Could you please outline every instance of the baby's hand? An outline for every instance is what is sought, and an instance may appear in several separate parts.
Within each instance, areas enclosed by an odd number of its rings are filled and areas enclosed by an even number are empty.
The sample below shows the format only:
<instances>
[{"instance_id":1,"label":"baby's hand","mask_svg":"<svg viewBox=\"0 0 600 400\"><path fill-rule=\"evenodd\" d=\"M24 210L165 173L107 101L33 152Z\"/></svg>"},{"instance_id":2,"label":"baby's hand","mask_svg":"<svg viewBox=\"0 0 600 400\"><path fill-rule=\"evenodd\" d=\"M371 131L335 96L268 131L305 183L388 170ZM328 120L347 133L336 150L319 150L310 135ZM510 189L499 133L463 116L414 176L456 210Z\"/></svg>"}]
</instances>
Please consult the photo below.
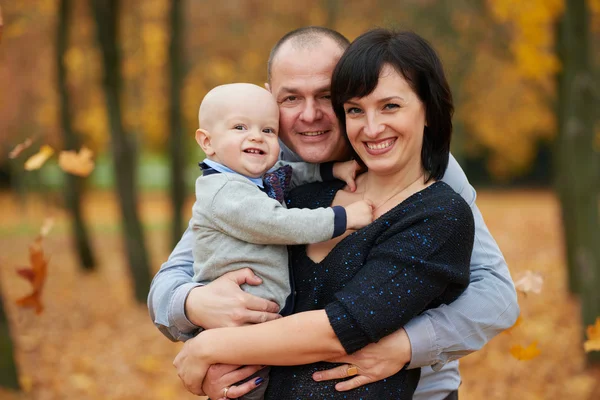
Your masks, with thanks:
<instances>
[{"instance_id":1,"label":"baby's hand","mask_svg":"<svg viewBox=\"0 0 600 400\"><path fill-rule=\"evenodd\" d=\"M373 209L372 204L368 201L364 200L360 200L349 205L345 207L346 212L347 216L347 229L353 229L357 230L369 224L373 221Z\"/></svg>"},{"instance_id":2,"label":"baby's hand","mask_svg":"<svg viewBox=\"0 0 600 400\"><path fill-rule=\"evenodd\" d=\"M345 181L351 192L353 192L356 190L356 186L355 179L357 174L361 169L360 165L354 160L343 162L338 162L334 163L333 168L333 174L335 178Z\"/></svg>"}]
</instances>

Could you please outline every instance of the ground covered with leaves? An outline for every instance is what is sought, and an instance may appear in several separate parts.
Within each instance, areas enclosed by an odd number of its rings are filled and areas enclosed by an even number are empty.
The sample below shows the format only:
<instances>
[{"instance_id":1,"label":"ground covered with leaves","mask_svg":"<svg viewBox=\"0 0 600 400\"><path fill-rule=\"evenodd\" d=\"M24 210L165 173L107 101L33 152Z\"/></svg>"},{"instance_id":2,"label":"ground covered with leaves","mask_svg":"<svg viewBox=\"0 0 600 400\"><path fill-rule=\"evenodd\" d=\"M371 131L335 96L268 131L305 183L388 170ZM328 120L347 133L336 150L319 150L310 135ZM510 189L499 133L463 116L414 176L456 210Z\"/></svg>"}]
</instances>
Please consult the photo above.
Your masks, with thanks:
<instances>
[{"instance_id":1,"label":"ground covered with leaves","mask_svg":"<svg viewBox=\"0 0 600 400\"><path fill-rule=\"evenodd\" d=\"M165 339L151 323L145 305L134 303L120 238L117 207L111 194L91 193L86 196L85 211L92 230L93 245L99 262L95 273L82 273L73 252L66 215L51 205L59 198L23 202L12 195L0 195L0 280L13 335L23 394L0 389L1 399L180 399L197 399L183 389L171 363L180 346ZM519 295L521 317L519 325L495 338L482 350L461 360L462 385L460 391L461 400L492 399L600 399L600 370L586 369L582 341L584 330L577 301L568 294L558 207L555 197L547 192L480 192L478 202L488 225L504 253L514 278L530 277L530 293ZM31 285L15 272L29 262L28 249L38 233L45 217L54 215L56 225L43 241L44 254L49 258L47 281L42 296L44 311L37 316L34 310L17 307L16 301L31 292ZM166 199L160 194L143 195L142 213L147 231L147 240L155 270L171 251L168 239L169 214Z\"/></svg>"}]
</instances>

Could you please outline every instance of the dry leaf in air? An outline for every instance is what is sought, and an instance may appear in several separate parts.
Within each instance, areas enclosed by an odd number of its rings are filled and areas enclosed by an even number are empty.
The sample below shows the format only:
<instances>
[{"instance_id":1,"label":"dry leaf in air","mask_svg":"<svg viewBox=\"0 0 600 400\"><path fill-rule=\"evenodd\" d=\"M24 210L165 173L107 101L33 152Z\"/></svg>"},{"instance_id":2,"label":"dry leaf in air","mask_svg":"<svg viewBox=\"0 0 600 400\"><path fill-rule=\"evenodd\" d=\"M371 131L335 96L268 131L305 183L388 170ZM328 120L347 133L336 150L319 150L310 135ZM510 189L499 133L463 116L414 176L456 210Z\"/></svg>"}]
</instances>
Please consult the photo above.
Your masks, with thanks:
<instances>
[{"instance_id":1,"label":"dry leaf in air","mask_svg":"<svg viewBox=\"0 0 600 400\"><path fill-rule=\"evenodd\" d=\"M43 225L40 229L39 238L43 238L46 237L54 225L54 218L52 217L47 217L44 221Z\"/></svg>"},{"instance_id":2,"label":"dry leaf in air","mask_svg":"<svg viewBox=\"0 0 600 400\"><path fill-rule=\"evenodd\" d=\"M38 169L53 155L54 151L51 147L47 145L43 145L38 153L32 156L26 161L24 166L25 170L29 171Z\"/></svg>"},{"instance_id":3,"label":"dry leaf in air","mask_svg":"<svg viewBox=\"0 0 600 400\"><path fill-rule=\"evenodd\" d=\"M17 273L22 277L31 283L33 290L31 294L17 300L16 304L23 307L29 307L35 309L36 314L40 314L43 310L43 306L41 302L41 296L47 273L47 267L48 261L45 259L43 250L41 237L38 237L34 243L30 245L30 258L31 268L25 268L17 270Z\"/></svg>"},{"instance_id":4,"label":"dry leaf in air","mask_svg":"<svg viewBox=\"0 0 600 400\"><path fill-rule=\"evenodd\" d=\"M92 160L93 152L89 149L83 146L78 153L74 151L63 151L59 154L59 158L58 162L60 167L66 172L83 177L87 177L91 173L94 168L94 163Z\"/></svg>"},{"instance_id":5,"label":"dry leaf in air","mask_svg":"<svg viewBox=\"0 0 600 400\"><path fill-rule=\"evenodd\" d=\"M27 138L24 142L19 144L10 152L8 156L10 159L14 159L18 157L23 151L29 147L30 147L33 142L30 138Z\"/></svg>"},{"instance_id":6,"label":"dry leaf in air","mask_svg":"<svg viewBox=\"0 0 600 400\"><path fill-rule=\"evenodd\" d=\"M515 288L525 294L531 293L540 294L542 289L543 283L543 278L539 272L535 272L528 270L517 280L515 282Z\"/></svg>"},{"instance_id":7,"label":"dry leaf in air","mask_svg":"<svg viewBox=\"0 0 600 400\"><path fill-rule=\"evenodd\" d=\"M527 347L523 347L520 345L511 346L510 351L511 355L518 360L523 361L527 361L535 358L540 355L541 351L537 347L537 341L535 341Z\"/></svg>"},{"instance_id":8,"label":"dry leaf in air","mask_svg":"<svg viewBox=\"0 0 600 400\"><path fill-rule=\"evenodd\" d=\"M598 317L594 325L589 325L586 330L587 339L584 343L584 349L586 353L593 351L600 351L600 317Z\"/></svg>"}]
</instances>

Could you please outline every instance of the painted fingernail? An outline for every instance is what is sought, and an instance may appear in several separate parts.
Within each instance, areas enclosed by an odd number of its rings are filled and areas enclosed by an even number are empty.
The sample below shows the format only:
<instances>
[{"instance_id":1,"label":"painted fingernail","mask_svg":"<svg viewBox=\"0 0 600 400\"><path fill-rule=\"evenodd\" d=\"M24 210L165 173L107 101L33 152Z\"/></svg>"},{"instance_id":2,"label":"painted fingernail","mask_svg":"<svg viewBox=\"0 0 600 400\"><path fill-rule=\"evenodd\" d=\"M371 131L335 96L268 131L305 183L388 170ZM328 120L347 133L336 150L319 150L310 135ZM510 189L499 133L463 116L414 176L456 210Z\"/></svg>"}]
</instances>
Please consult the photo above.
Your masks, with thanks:
<instances>
[{"instance_id":1,"label":"painted fingernail","mask_svg":"<svg viewBox=\"0 0 600 400\"><path fill-rule=\"evenodd\" d=\"M264 381L265 380L261 377L257 378L254 382L256 386L257 384L257 386L263 383Z\"/></svg>"}]
</instances>

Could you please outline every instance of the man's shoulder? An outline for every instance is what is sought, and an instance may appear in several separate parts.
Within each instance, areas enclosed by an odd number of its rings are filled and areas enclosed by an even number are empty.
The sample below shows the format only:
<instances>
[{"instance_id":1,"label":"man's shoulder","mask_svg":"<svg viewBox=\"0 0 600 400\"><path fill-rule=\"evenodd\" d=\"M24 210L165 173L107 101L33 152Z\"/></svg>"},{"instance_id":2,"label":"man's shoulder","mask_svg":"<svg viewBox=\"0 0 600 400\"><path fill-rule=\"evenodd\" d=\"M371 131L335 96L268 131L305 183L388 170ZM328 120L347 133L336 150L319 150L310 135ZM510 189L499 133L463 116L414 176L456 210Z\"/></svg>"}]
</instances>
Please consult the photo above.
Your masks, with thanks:
<instances>
[{"instance_id":1,"label":"man's shoulder","mask_svg":"<svg viewBox=\"0 0 600 400\"><path fill-rule=\"evenodd\" d=\"M345 186L345 182L337 180L331 180L333 181L316 182L305 184L292 189L287 197L286 201L288 208L310 208L329 207L337 191Z\"/></svg>"}]
</instances>

